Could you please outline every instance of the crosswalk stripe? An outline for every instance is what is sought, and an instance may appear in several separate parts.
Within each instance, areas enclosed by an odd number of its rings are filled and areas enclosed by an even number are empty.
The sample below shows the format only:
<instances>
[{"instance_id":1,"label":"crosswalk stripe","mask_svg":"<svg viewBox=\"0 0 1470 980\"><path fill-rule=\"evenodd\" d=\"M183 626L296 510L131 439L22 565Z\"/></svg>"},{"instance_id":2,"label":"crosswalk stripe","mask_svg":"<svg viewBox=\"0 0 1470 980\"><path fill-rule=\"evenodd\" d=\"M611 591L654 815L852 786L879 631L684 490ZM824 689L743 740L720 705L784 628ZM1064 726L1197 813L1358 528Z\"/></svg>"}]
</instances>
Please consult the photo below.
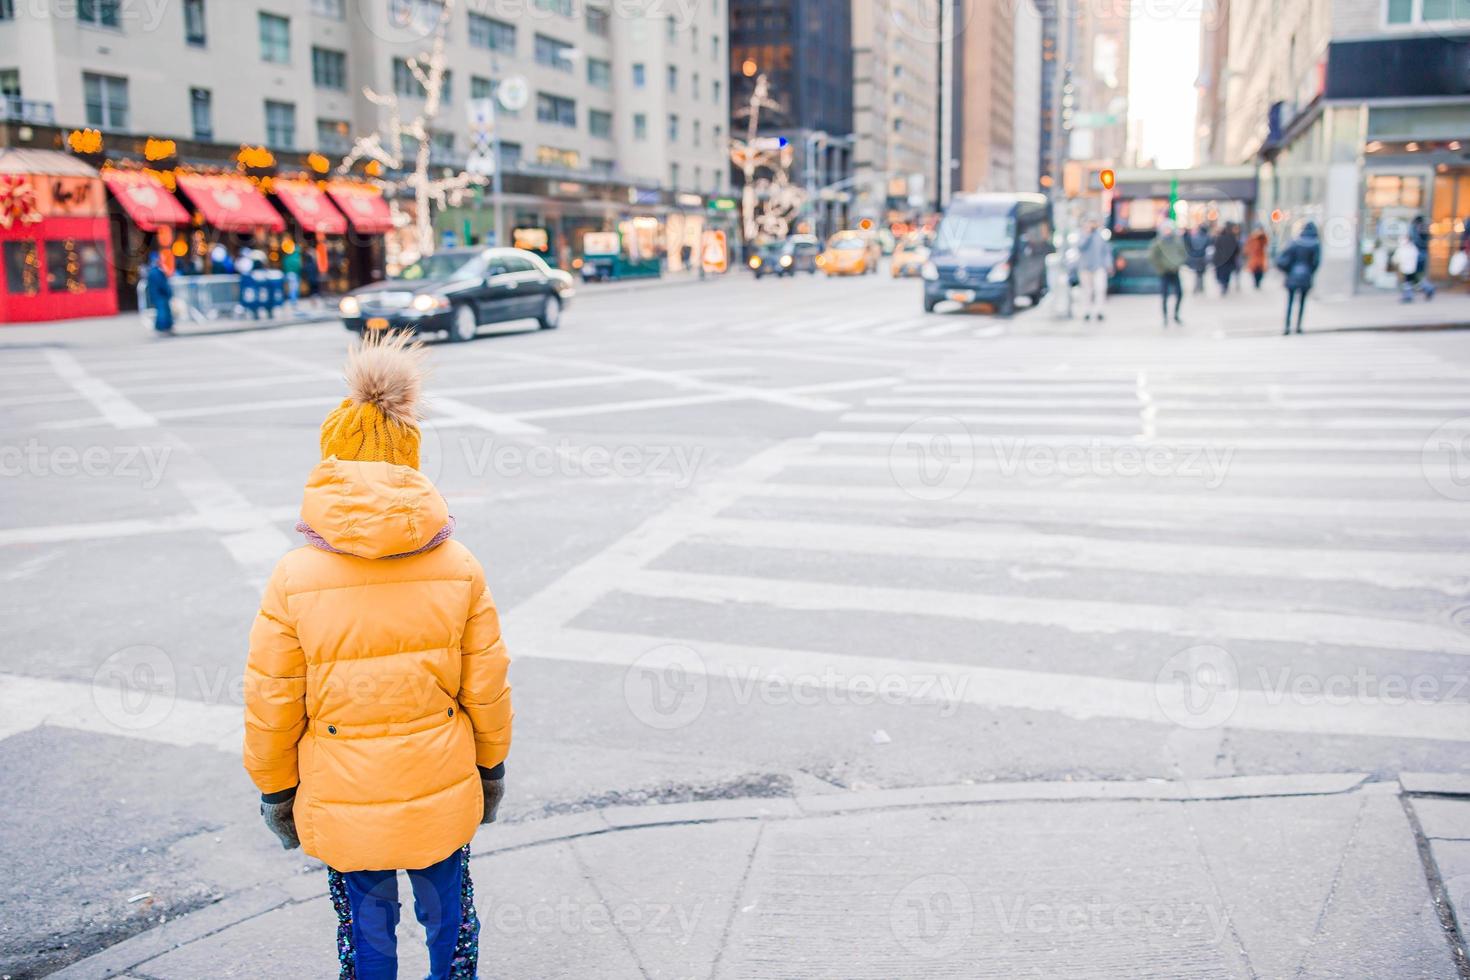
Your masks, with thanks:
<instances>
[{"instance_id":1,"label":"crosswalk stripe","mask_svg":"<svg viewBox=\"0 0 1470 980\"><path fill-rule=\"evenodd\" d=\"M1456 431L1470 431L1470 418L1420 417L1356 417L1297 419L1274 417L1249 419L1227 416L1196 418L1162 415L1158 420L1159 428L1214 431L1309 428L1322 428L1342 431L1404 429L1428 433L1442 426L1448 426ZM1096 412L1086 415L1069 415L1057 413L1022 414L984 413L957 411L946 414L948 418L979 425L1037 425L1060 424L1083 426L1091 425L1136 426L1139 420L1137 412L1129 414ZM843 421L866 424L909 424L922 417L913 413L857 411L841 415Z\"/></svg>"},{"instance_id":2,"label":"crosswalk stripe","mask_svg":"<svg viewBox=\"0 0 1470 980\"><path fill-rule=\"evenodd\" d=\"M1001 446L978 445L961 459L974 473L1005 478L1088 476L1112 479L1186 480L1209 488L1235 478L1278 478L1378 480L1401 480L1423 494L1429 490L1425 480L1425 463L1416 457L1411 461L1380 463L1337 463L1298 458L1277 461L1238 457L1229 447L1223 452L1186 460L1183 454L1173 450L1148 469L1142 456L1131 460L1108 460L1105 455L1096 465L1083 458L1071 461L1048 457L1040 464L1028 464L1025 459L1027 445L1024 440L997 440ZM790 467L817 469L851 469L896 473L918 473L910 462L891 459L886 455L842 455L831 453L791 460ZM1435 472L1449 472L1448 464L1436 463Z\"/></svg>"},{"instance_id":3,"label":"crosswalk stripe","mask_svg":"<svg viewBox=\"0 0 1470 980\"><path fill-rule=\"evenodd\" d=\"M1151 386L1154 393L1153 403L1160 412L1195 413L1225 410L1244 414L1264 413L1277 414L1299 412L1376 409L1431 411L1470 415L1470 397L1457 401L1437 401L1413 399L1274 399L1172 400L1162 396ZM870 399L866 404L873 407L978 408L1007 408L1028 407L1052 409L1071 408L1113 408L1137 406L1137 399L1124 397L1064 397L1037 393L1033 390L1027 395L1003 395L931 396L903 394L899 388L895 396Z\"/></svg>"},{"instance_id":4,"label":"crosswalk stripe","mask_svg":"<svg viewBox=\"0 0 1470 980\"><path fill-rule=\"evenodd\" d=\"M787 520L759 520L724 517L711 520L693 530L693 539L747 547L916 558L966 560L1095 569L1121 569L1163 575L1305 578L1314 581L1354 582L1389 589L1423 588L1455 595L1470 595L1470 567L1459 553L1222 545L1192 542L1131 540L1075 535L1012 531L1004 528L932 529Z\"/></svg>"},{"instance_id":5,"label":"crosswalk stripe","mask_svg":"<svg viewBox=\"0 0 1470 980\"><path fill-rule=\"evenodd\" d=\"M972 443L983 445L997 439L1008 442L1024 440L1025 445L1059 448L1092 447L1137 447L1160 446L1182 450L1189 448L1246 451L1275 451L1341 453L1423 453L1425 441L1417 437L1373 437L1329 438L1290 436L1213 438L1190 435L1170 439L1092 432L1044 432L1019 435L993 434L983 430L970 433ZM915 419L901 430L825 430L813 435L816 446L861 446L891 448L902 434L948 433L953 435L951 416L933 415ZM844 415L838 419L839 423L847 420Z\"/></svg>"},{"instance_id":6,"label":"crosswalk stripe","mask_svg":"<svg viewBox=\"0 0 1470 980\"><path fill-rule=\"evenodd\" d=\"M1131 632L1162 634L1214 642L1232 639L1317 645L1324 644L1417 652L1436 652L1470 655L1470 635L1453 628L1407 620L1334 613L1254 610L1000 595L771 579L695 572L640 569L628 572L614 585L618 591L649 598L760 605L790 612L843 612L938 616L978 622L1050 627L1081 635L1101 635Z\"/></svg>"},{"instance_id":7,"label":"crosswalk stripe","mask_svg":"<svg viewBox=\"0 0 1470 980\"><path fill-rule=\"evenodd\" d=\"M1176 686L1166 677L1155 683L1087 675L986 667L952 662L871 657L800 649L764 647L651 635L563 629L517 647L518 656L614 666L627 670L696 672L710 678L745 684L771 681L790 687L819 681L837 690L873 692L888 688L944 703L948 694L956 702L990 708L1048 712L1083 721L1108 718L1174 726L1198 716L1198 706L1187 703L1183 684ZM1294 701L1291 694L1228 684L1219 709L1209 716L1211 723L1230 729L1470 742L1470 712L1454 701L1393 701L1364 696L1343 700Z\"/></svg>"}]
</instances>

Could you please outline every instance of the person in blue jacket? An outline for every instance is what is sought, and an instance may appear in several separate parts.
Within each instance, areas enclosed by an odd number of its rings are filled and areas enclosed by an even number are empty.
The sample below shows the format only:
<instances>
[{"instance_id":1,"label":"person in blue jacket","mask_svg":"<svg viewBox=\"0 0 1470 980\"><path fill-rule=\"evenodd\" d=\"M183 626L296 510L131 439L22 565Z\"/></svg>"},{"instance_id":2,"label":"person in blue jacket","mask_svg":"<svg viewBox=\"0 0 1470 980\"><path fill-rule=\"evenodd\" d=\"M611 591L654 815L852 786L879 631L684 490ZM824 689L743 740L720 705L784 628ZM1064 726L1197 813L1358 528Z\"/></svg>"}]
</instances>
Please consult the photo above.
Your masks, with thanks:
<instances>
[{"instance_id":1,"label":"person in blue jacket","mask_svg":"<svg viewBox=\"0 0 1470 980\"><path fill-rule=\"evenodd\" d=\"M1296 333L1301 334L1305 304L1321 260L1321 243L1316 223L1308 221L1297 238L1278 255L1276 262L1278 268L1286 274L1286 284L1288 291L1288 303L1284 336L1292 333L1292 309L1296 306Z\"/></svg>"},{"instance_id":2,"label":"person in blue jacket","mask_svg":"<svg viewBox=\"0 0 1470 980\"><path fill-rule=\"evenodd\" d=\"M167 273L163 267L160 254L156 249L150 255L146 273L146 281L148 300L155 312L155 331L161 335L172 335L174 323L171 305L172 289Z\"/></svg>"}]
</instances>

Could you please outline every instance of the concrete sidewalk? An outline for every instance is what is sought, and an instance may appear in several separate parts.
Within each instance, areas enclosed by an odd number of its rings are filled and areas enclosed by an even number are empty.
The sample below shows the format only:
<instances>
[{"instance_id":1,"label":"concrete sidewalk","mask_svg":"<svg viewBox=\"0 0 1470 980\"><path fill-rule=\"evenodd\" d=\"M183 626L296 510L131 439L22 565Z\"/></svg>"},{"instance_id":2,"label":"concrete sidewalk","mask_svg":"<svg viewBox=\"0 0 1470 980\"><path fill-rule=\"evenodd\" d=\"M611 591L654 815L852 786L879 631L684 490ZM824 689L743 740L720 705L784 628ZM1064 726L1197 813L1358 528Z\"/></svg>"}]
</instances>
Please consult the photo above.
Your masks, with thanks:
<instances>
[{"instance_id":1,"label":"concrete sidewalk","mask_svg":"<svg viewBox=\"0 0 1470 980\"><path fill-rule=\"evenodd\" d=\"M1470 912L1470 797L1470 778L1423 774L1381 783L1353 773L1189 781L1011 783L611 808L481 829L471 861L481 922L481 977L1005 977L1164 976L1175 977L1464 977L1467 963L1451 904ZM55 973L61 978L335 977L335 919L319 864L280 882L249 888ZM421 933L407 908L400 941L403 977L424 974Z\"/></svg>"}]
</instances>

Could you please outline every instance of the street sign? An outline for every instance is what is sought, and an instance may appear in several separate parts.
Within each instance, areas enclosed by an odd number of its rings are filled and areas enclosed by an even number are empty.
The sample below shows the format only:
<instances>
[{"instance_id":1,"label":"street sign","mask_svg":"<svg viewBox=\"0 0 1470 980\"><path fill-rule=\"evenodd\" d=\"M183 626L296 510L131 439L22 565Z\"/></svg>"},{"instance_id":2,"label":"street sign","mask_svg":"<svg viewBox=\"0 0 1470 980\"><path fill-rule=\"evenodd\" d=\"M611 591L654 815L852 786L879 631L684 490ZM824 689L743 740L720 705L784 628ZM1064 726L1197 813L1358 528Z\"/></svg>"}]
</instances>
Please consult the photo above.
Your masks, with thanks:
<instances>
[{"instance_id":1,"label":"street sign","mask_svg":"<svg viewBox=\"0 0 1470 980\"><path fill-rule=\"evenodd\" d=\"M1082 112L1074 114L1071 126L1072 130L1106 128L1120 123L1120 116L1112 113L1100 112Z\"/></svg>"},{"instance_id":2,"label":"street sign","mask_svg":"<svg viewBox=\"0 0 1470 980\"><path fill-rule=\"evenodd\" d=\"M477 152L472 154L467 158L466 172L486 176L493 176L496 169L496 163L493 154Z\"/></svg>"},{"instance_id":3,"label":"street sign","mask_svg":"<svg viewBox=\"0 0 1470 980\"><path fill-rule=\"evenodd\" d=\"M497 88L497 97L501 105L506 111L514 113L522 110L528 105L530 97L529 87L526 79L521 76L512 76L501 81Z\"/></svg>"},{"instance_id":4,"label":"street sign","mask_svg":"<svg viewBox=\"0 0 1470 980\"><path fill-rule=\"evenodd\" d=\"M489 130L494 126L496 118L496 101L491 98L470 99L467 104L467 112L471 128L478 130Z\"/></svg>"}]
</instances>

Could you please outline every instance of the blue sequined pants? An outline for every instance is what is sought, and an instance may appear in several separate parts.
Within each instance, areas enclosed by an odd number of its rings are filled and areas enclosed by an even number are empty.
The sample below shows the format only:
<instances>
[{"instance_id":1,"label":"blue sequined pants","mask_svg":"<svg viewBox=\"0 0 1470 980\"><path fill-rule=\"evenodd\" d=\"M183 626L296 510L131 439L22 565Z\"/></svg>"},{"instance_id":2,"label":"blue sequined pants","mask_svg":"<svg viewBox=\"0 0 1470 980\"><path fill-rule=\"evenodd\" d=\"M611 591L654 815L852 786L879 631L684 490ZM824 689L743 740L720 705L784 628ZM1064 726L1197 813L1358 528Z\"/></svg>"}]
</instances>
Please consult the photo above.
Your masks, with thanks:
<instances>
[{"instance_id":1,"label":"blue sequined pants","mask_svg":"<svg viewBox=\"0 0 1470 980\"><path fill-rule=\"evenodd\" d=\"M397 977L396 928L400 915L396 871L340 872L328 869L329 892L338 917L337 949L340 967L339 980L380 980ZM479 922L473 902L473 886L469 872L469 845L429 868L407 872L414 894L415 916L425 929L430 954L430 980L473 980L477 975Z\"/></svg>"}]
</instances>

